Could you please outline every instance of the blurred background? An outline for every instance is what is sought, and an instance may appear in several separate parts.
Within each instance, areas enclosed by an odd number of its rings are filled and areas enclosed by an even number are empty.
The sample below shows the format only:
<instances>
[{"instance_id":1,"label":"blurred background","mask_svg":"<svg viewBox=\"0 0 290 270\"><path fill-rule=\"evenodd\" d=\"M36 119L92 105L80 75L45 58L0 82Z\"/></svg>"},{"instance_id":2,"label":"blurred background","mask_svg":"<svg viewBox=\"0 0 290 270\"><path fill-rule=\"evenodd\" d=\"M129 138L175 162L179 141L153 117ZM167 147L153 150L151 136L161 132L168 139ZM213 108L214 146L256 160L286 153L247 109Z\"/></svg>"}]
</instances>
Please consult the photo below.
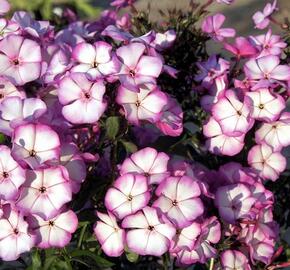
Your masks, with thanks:
<instances>
[{"instance_id":1,"label":"blurred background","mask_svg":"<svg viewBox=\"0 0 290 270\"><path fill-rule=\"evenodd\" d=\"M37 10L41 12L43 17L50 19L52 7L56 4L65 5L69 4L78 8L83 19L94 20L100 13L103 10L110 7L110 0L9 0L12 4L13 9L18 9L33 11ZM253 23L251 19L252 15L258 10L262 10L265 5L269 2L273 2L273 0L235 0L232 5L220 4L216 3L211 6L210 11L221 12L225 14L227 18L225 25L229 26L233 26L236 28L238 35L244 35L258 33L253 27ZM151 7L150 19L154 20L158 20L160 17L158 10L166 11L168 9L177 8L185 11L188 10L190 0L137 0L136 5L137 9L145 10L148 9L148 3ZM279 11L275 13L275 18L280 21L285 17L289 16L290 12L290 0L278 0ZM204 3L208 0L194 0L194 2ZM280 30L274 27L273 31L277 32Z\"/></svg>"}]
</instances>

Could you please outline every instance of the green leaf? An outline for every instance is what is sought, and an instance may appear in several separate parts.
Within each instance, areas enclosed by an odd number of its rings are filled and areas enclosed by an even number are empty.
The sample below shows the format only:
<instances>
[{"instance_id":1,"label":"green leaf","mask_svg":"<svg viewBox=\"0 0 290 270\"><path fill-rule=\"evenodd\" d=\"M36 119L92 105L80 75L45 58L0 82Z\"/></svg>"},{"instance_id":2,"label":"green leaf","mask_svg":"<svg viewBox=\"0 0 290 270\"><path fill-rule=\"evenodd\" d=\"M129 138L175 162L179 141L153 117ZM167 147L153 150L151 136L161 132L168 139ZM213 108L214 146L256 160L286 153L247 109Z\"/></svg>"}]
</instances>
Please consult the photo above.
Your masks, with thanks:
<instances>
[{"instance_id":1,"label":"green leaf","mask_svg":"<svg viewBox=\"0 0 290 270\"><path fill-rule=\"evenodd\" d=\"M127 153L133 153L137 151L138 149L137 147L134 143L122 140L121 141L121 142L126 150Z\"/></svg>"},{"instance_id":2,"label":"green leaf","mask_svg":"<svg viewBox=\"0 0 290 270\"><path fill-rule=\"evenodd\" d=\"M55 255L48 257L47 258L45 261L44 266L42 270L50 270L51 268L51 267L56 260L57 258L57 256Z\"/></svg>"},{"instance_id":3,"label":"green leaf","mask_svg":"<svg viewBox=\"0 0 290 270\"><path fill-rule=\"evenodd\" d=\"M0 134L0 144L4 143L5 141L5 135L1 133Z\"/></svg>"},{"instance_id":4,"label":"green leaf","mask_svg":"<svg viewBox=\"0 0 290 270\"><path fill-rule=\"evenodd\" d=\"M105 259L100 256L99 256L92 252L85 250L75 250L70 254L72 258L73 257L89 257L94 260L97 265L102 268L106 268L114 266L114 263L111 262Z\"/></svg>"},{"instance_id":5,"label":"green leaf","mask_svg":"<svg viewBox=\"0 0 290 270\"><path fill-rule=\"evenodd\" d=\"M110 116L106 121L106 125L105 123L106 129L106 133L108 137L108 138L114 140L117 135L119 131L120 125L119 121L119 117L115 116Z\"/></svg>"},{"instance_id":6,"label":"green leaf","mask_svg":"<svg viewBox=\"0 0 290 270\"><path fill-rule=\"evenodd\" d=\"M126 254L127 260L131 262L132 263L138 262L137 261L139 257L139 255L135 253L131 252L127 252Z\"/></svg>"},{"instance_id":7,"label":"green leaf","mask_svg":"<svg viewBox=\"0 0 290 270\"><path fill-rule=\"evenodd\" d=\"M41 269L41 260L40 256L38 252L38 250L34 251L36 252L33 252L31 256L32 261L31 265L25 270L37 270Z\"/></svg>"}]
</instances>

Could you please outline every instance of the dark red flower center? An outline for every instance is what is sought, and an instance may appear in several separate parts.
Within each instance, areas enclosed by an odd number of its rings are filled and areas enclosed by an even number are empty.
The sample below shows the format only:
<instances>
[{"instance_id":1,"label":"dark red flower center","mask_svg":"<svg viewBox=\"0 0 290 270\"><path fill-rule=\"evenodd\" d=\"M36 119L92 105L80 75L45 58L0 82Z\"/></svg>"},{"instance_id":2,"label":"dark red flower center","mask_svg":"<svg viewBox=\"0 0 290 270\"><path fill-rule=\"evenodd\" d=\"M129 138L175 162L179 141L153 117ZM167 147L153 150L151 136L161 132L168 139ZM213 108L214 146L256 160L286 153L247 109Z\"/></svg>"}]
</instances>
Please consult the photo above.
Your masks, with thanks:
<instances>
[{"instance_id":1,"label":"dark red flower center","mask_svg":"<svg viewBox=\"0 0 290 270\"><path fill-rule=\"evenodd\" d=\"M43 186L39 188L39 190L41 193L45 193L46 191L46 187Z\"/></svg>"},{"instance_id":2,"label":"dark red flower center","mask_svg":"<svg viewBox=\"0 0 290 270\"><path fill-rule=\"evenodd\" d=\"M36 151L32 149L33 150L29 151L29 156L34 157L36 156Z\"/></svg>"},{"instance_id":3,"label":"dark red flower center","mask_svg":"<svg viewBox=\"0 0 290 270\"><path fill-rule=\"evenodd\" d=\"M134 70L130 70L129 73L129 74L131 77L135 77L136 73Z\"/></svg>"},{"instance_id":4,"label":"dark red flower center","mask_svg":"<svg viewBox=\"0 0 290 270\"><path fill-rule=\"evenodd\" d=\"M149 225L148 228L148 230L153 231L154 230L154 226Z\"/></svg>"}]
</instances>

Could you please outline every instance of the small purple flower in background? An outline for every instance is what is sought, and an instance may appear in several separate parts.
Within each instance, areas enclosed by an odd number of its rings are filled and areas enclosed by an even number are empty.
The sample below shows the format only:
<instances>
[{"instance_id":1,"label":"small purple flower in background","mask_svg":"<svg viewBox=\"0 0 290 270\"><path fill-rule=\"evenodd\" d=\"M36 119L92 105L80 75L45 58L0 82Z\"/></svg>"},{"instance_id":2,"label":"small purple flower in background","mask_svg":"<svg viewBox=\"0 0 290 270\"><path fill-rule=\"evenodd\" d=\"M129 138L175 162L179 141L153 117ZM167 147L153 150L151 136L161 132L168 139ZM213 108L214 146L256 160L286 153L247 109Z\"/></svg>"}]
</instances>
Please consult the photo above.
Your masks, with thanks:
<instances>
[{"instance_id":1,"label":"small purple flower in background","mask_svg":"<svg viewBox=\"0 0 290 270\"><path fill-rule=\"evenodd\" d=\"M252 18L253 18L255 25L256 28L260 29L264 29L269 25L270 21L270 17L277 8L277 0L274 0L272 4L271 3L267 3L262 12L260 11L256 12L253 16Z\"/></svg>"},{"instance_id":2,"label":"small purple flower in background","mask_svg":"<svg viewBox=\"0 0 290 270\"><path fill-rule=\"evenodd\" d=\"M235 30L231 28L221 28L221 27L225 20L225 16L220 13L214 14L216 15L206 17L201 26L203 32L209 34L210 37L217 41L222 41L226 38L235 36Z\"/></svg>"}]
</instances>

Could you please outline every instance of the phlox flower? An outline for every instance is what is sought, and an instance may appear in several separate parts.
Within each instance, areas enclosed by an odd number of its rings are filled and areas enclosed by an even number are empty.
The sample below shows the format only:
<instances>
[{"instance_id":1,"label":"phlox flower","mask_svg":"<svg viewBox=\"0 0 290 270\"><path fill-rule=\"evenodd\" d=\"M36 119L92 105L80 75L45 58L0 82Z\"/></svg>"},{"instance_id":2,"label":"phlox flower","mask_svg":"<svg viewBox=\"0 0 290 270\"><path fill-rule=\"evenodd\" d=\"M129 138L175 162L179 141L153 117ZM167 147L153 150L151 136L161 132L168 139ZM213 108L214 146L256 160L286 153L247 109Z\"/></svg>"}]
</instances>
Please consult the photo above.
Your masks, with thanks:
<instances>
[{"instance_id":1,"label":"phlox flower","mask_svg":"<svg viewBox=\"0 0 290 270\"><path fill-rule=\"evenodd\" d=\"M3 215L0 221L0 258L5 261L12 261L17 260L22 253L30 251L34 245L35 241L35 237L29 233L28 228L28 223L24 219L22 213L15 208L8 204L4 204L3 207Z\"/></svg>"},{"instance_id":2,"label":"phlox flower","mask_svg":"<svg viewBox=\"0 0 290 270\"><path fill-rule=\"evenodd\" d=\"M270 122L278 119L282 110L284 110L286 106L284 99L278 94L273 94L266 88L262 88L255 91L247 92L246 95L248 97L252 100L252 106L253 108L251 116L255 119L262 121Z\"/></svg>"},{"instance_id":3,"label":"phlox flower","mask_svg":"<svg viewBox=\"0 0 290 270\"><path fill-rule=\"evenodd\" d=\"M279 65L280 61L279 57L274 55L266 55L268 56L264 56L257 59L251 59L247 62L246 62L244 67L244 71L246 75L249 79L258 80L267 80L270 82L272 82L276 80L281 81L286 81L290 80L290 67L286 65Z\"/></svg>"},{"instance_id":4,"label":"phlox flower","mask_svg":"<svg viewBox=\"0 0 290 270\"><path fill-rule=\"evenodd\" d=\"M290 131L290 115L287 111L281 115L281 117L276 121L262 124L255 134L255 139L257 144L265 143L272 147L275 151L279 151L284 147L290 145L290 138L288 135Z\"/></svg>"},{"instance_id":5,"label":"phlox flower","mask_svg":"<svg viewBox=\"0 0 290 270\"><path fill-rule=\"evenodd\" d=\"M19 25L17 23L10 20L6 20L5 18L0 18L0 31L1 35L0 36L0 40L1 40L5 37L11 34L19 34ZM1 6L1 2L0 4ZM1 14L1 10L0 12Z\"/></svg>"},{"instance_id":6,"label":"phlox flower","mask_svg":"<svg viewBox=\"0 0 290 270\"><path fill-rule=\"evenodd\" d=\"M236 250L225 250L221 255L221 265L223 268L221 269L230 270L251 270L247 257L241 252Z\"/></svg>"},{"instance_id":7,"label":"phlox flower","mask_svg":"<svg viewBox=\"0 0 290 270\"><path fill-rule=\"evenodd\" d=\"M42 248L49 248L54 247L61 248L66 246L70 242L72 235L77 229L78 221L76 214L73 211L69 210L68 211L60 213L56 216L50 219L44 219L36 215L32 215L28 216L28 220L29 226L33 233L36 237L36 243L37 247Z\"/></svg>"},{"instance_id":8,"label":"phlox flower","mask_svg":"<svg viewBox=\"0 0 290 270\"><path fill-rule=\"evenodd\" d=\"M233 0L216 0L217 3L224 3L229 5L233 3L235 1Z\"/></svg>"},{"instance_id":9,"label":"phlox flower","mask_svg":"<svg viewBox=\"0 0 290 270\"><path fill-rule=\"evenodd\" d=\"M207 61L203 62L197 63L197 65L199 69L199 73L196 75L194 79L199 82L202 82L202 86L206 88L206 89L210 89L215 82L215 79L224 75L228 72L230 65L230 63L222 58L217 58L217 56L215 55L211 55L208 59Z\"/></svg>"},{"instance_id":10,"label":"phlox flower","mask_svg":"<svg viewBox=\"0 0 290 270\"><path fill-rule=\"evenodd\" d=\"M68 173L68 177L71 181L71 185L73 193L77 193L80 189L82 183L85 181L87 173L86 169L86 165L84 159L77 146L77 145L71 142L72 143L64 143L61 145L61 149L59 163L61 165L66 169Z\"/></svg>"},{"instance_id":11,"label":"phlox flower","mask_svg":"<svg viewBox=\"0 0 290 270\"><path fill-rule=\"evenodd\" d=\"M10 80L9 80L4 76L0 76L0 104L6 97L15 96L16 96L24 98L25 97L25 93L20 91L16 88L14 84L12 84Z\"/></svg>"},{"instance_id":12,"label":"phlox flower","mask_svg":"<svg viewBox=\"0 0 290 270\"><path fill-rule=\"evenodd\" d=\"M206 263L208 259L216 257L217 251L211 244L215 244L219 242L221 235L221 226L217 218L213 216L205 220L201 224L201 232L198 237L192 250L183 249L175 255L177 259L178 264L183 265L188 265L193 264L197 262L202 263Z\"/></svg>"},{"instance_id":13,"label":"phlox flower","mask_svg":"<svg viewBox=\"0 0 290 270\"><path fill-rule=\"evenodd\" d=\"M162 70L163 65L162 61L159 57L151 56L144 55L146 48L144 44L136 42L121 47L116 50L116 54L120 59L122 63L121 69L118 75L119 80L124 87L130 90L135 92L139 92L139 86L147 83L156 84L156 79L160 74Z\"/></svg>"},{"instance_id":14,"label":"phlox flower","mask_svg":"<svg viewBox=\"0 0 290 270\"><path fill-rule=\"evenodd\" d=\"M21 28L24 35L27 36L27 35L37 39L41 42L45 40L49 40L53 35L53 26L51 26L49 21L45 21L35 20L32 17L28 12L22 11L16 11L13 15L12 19L11 20L17 23L20 27Z\"/></svg>"},{"instance_id":15,"label":"phlox flower","mask_svg":"<svg viewBox=\"0 0 290 270\"><path fill-rule=\"evenodd\" d=\"M97 216L101 219L96 224L94 228L94 232L97 239L100 243L101 247L105 254L112 257L119 257L124 251L125 238L126 234L125 235L125 230L121 229L118 225L115 217L112 213L108 212L108 214L104 214L99 212L97 212Z\"/></svg>"},{"instance_id":16,"label":"phlox flower","mask_svg":"<svg viewBox=\"0 0 290 270\"><path fill-rule=\"evenodd\" d=\"M129 122L138 125L140 121L145 120L153 123L159 120L161 115L162 108L167 104L167 96L162 92L159 89L156 85L143 86L139 88L139 92L134 92L128 89L121 85L118 89L116 100L118 104L122 105L125 111L125 115Z\"/></svg>"},{"instance_id":17,"label":"phlox flower","mask_svg":"<svg viewBox=\"0 0 290 270\"><path fill-rule=\"evenodd\" d=\"M47 84L51 83L59 79L66 71L70 69L72 65L71 60L71 53L67 46L63 45L61 46L54 45L52 45L47 48L46 52L48 55L48 59L46 59L47 65L46 71L45 72L42 77L43 81Z\"/></svg>"},{"instance_id":18,"label":"phlox flower","mask_svg":"<svg viewBox=\"0 0 290 270\"><path fill-rule=\"evenodd\" d=\"M206 141L206 148L211 152L217 155L222 155L233 156L237 154L243 149L244 145L244 140L245 134L242 134L238 136L229 136L225 134L224 133L221 128L220 124L212 117L210 117L204 125L203 128L203 135L209 138Z\"/></svg>"},{"instance_id":19,"label":"phlox flower","mask_svg":"<svg viewBox=\"0 0 290 270\"><path fill-rule=\"evenodd\" d=\"M6 13L10 10L10 5L8 1L6 0L0 0L0 15L4 15Z\"/></svg>"},{"instance_id":20,"label":"phlox flower","mask_svg":"<svg viewBox=\"0 0 290 270\"><path fill-rule=\"evenodd\" d=\"M279 35L273 35L271 29L269 29L266 34L264 34L256 36L251 36L250 38L251 40L259 50L259 57L261 57L269 55L275 55L280 56L283 51L283 50L287 45L281 38Z\"/></svg>"},{"instance_id":21,"label":"phlox flower","mask_svg":"<svg viewBox=\"0 0 290 270\"><path fill-rule=\"evenodd\" d=\"M238 59L242 57L249 57L253 56L257 54L257 50L249 40L250 39L248 39L244 37L238 37L235 39L235 43L233 45L228 43L224 43L224 48L234 54Z\"/></svg>"},{"instance_id":22,"label":"phlox flower","mask_svg":"<svg viewBox=\"0 0 290 270\"><path fill-rule=\"evenodd\" d=\"M222 130L226 135L233 136L240 136L248 131L253 125L254 121L251 117L251 101L245 97L243 102L240 101L237 96L233 90L227 90L225 93L212 108L212 114L215 119L220 125Z\"/></svg>"},{"instance_id":23,"label":"phlox flower","mask_svg":"<svg viewBox=\"0 0 290 270\"><path fill-rule=\"evenodd\" d=\"M146 176L149 184L158 184L167 177L169 173L167 169L167 165L169 158L164 152L158 152L153 148L147 147L136 152L132 154L129 158L125 159L120 168L120 174L123 175L127 173L136 173L141 174Z\"/></svg>"},{"instance_id":24,"label":"phlox flower","mask_svg":"<svg viewBox=\"0 0 290 270\"><path fill-rule=\"evenodd\" d=\"M45 169L31 170L27 170L26 175L26 179L25 183L21 186L20 190L20 194L16 204L20 208L26 213L35 214L46 220L54 217L60 212L58 212L64 204L70 201L72 197L71 185L69 179L66 179L63 172L63 168L59 167L52 167Z\"/></svg>"},{"instance_id":25,"label":"phlox flower","mask_svg":"<svg viewBox=\"0 0 290 270\"><path fill-rule=\"evenodd\" d=\"M28 82L38 79L41 74L42 62L41 50L39 45L34 41L23 37L18 35L9 35L0 41L0 75L4 75L8 77L14 84L18 85L22 85ZM10 45L13 44L13 46Z\"/></svg>"},{"instance_id":26,"label":"phlox flower","mask_svg":"<svg viewBox=\"0 0 290 270\"><path fill-rule=\"evenodd\" d=\"M115 0L111 2L110 5L117 8L118 9L128 6L133 5L133 3L136 1L134 0Z\"/></svg>"},{"instance_id":27,"label":"phlox flower","mask_svg":"<svg viewBox=\"0 0 290 270\"><path fill-rule=\"evenodd\" d=\"M58 97L61 104L64 105L62 112L63 116L69 121L74 124L89 123L91 124L97 122L104 112L106 108L107 103L103 100L103 96L105 92L105 86L103 81L101 80L93 82L88 79L84 73L73 73L68 76L64 77L59 83L58 93Z\"/></svg>"},{"instance_id":28,"label":"phlox flower","mask_svg":"<svg viewBox=\"0 0 290 270\"><path fill-rule=\"evenodd\" d=\"M24 164L28 165L33 169L38 168L44 165L47 161L54 160L59 158L60 148L60 141L57 133L48 126L40 124L25 124L23 125L17 126L14 130L12 138L13 145L11 154L14 159L25 166Z\"/></svg>"},{"instance_id":29,"label":"phlox flower","mask_svg":"<svg viewBox=\"0 0 290 270\"><path fill-rule=\"evenodd\" d=\"M171 223L164 221L162 215L160 215L156 209L152 207L146 207L141 210L135 214L126 217L122 222L122 227L128 229L126 237L126 242L130 250L140 255L147 255L160 256L169 250L171 241L175 235L176 231L174 227Z\"/></svg>"},{"instance_id":30,"label":"phlox flower","mask_svg":"<svg viewBox=\"0 0 290 270\"><path fill-rule=\"evenodd\" d=\"M131 15L127 13L125 13L122 17L116 20L116 25L121 29L127 31L129 31L132 27L131 19Z\"/></svg>"},{"instance_id":31,"label":"phlox flower","mask_svg":"<svg viewBox=\"0 0 290 270\"><path fill-rule=\"evenodd\" d=\"M25 123L32 122L41 117L47 110L46 104L40 99L36 98L28 98L22 99L17 96L13 96L5 98L0 105L0 131L6 135L11 136L14 128Z\"/></svg>"},{"instance_id":32,"label":"phlox flower","mask_svg":"<svg viewBox=\"0 0 290 270\"><path fill-rule=\"evenodd\" d=\"M161 130L163 134L174 137L180 136L182 134L183 130L183 112L181 107L177 101L177 100L169 96L167 96L167 101L166 105L162 108L162 110L160 118L155 124L157 128Z\"/></svg>"},{"instance_id":33,"label":"phlox flower","mask_svg":"<svg viewBox=\"0 0 290 270\"><path fill-rule=\"evenodd\" d=\"M121 176L114 182L113 187L109 188L106 194L105 199L105 205L108 210L120 219L122 219L126 216L133 214L147 205L150 199L150 193L148 189L148 185L147 178L144 176L136 174L125 174Z\"/></svg>"},{"instance_id":34,"label":"phlox flower","mask_svg":"<svg viewBox=\"0 0 290 270\"><path fill-rule=\"evenodd\" d=\"M215 203L219 211L220 216L228 223L235 224L239 219L248 217L250 211L252 207L255 202L255 198L253 198L252 193L248 187L244 184L239 183L235 184L219 187L216 193L216 199Z\"/></svg>"},{"instance_id":35,"label":"phlox flower","mask_svg":"<svg viewBox=\"0 0 290 270\"><path fill-rule=\"evenodd\" d=\"M272 4L271 3L267 3L263 10L264 11L259 11L254 14L252 18L253 18L255 25L256 28L260 29L264 29L269 25L270 21L270 17L275 10L277 10L277 0L274 0Z\"/></svg>"},{"instance_id":36,"label":"phlox flower","mask_svg":"<svg viewBox=\"0 0 290 270\"><path fill-rule=\"evenodd\" d=\"M201 193L198 183L191 178L187 176L183 176L181 177L169 177L161 182L156 190L157 200L153 204L153 206L161 210L166 216L175 226L179 228L183 228L189 225L194 220L198 217L202 215L204 211L203 203L199 197Z\"/></svg>"},{"instance_id":37,"label":"phlox flower","mask_svg":"<svg viewBox=\"0 0 290 270\"><path fill-rule=\"evenodd\" d=\"M156 33L155 39L154 40L151 44L156 50L161 51L162 51L171 47L173 47L172 46L176 39L176 32L173 30L169 30L163 33Z\"/></svg>"},{"instance_id":38,"label":"phlox flower","mask_svg":"<svg viewBox=\"0 0 290 270\"><path fill-rule=\"evenodd\" d=\"M83 72L87 74L90 79L94 80L98 78L103 78L109 75L115 74L115 73L119 72L120 68L120 63L112 52L112 46L106 42L100 41L96 41L93 45L88 43L80 43L73 49L72 56L77 63L72 69L72 72Z\"/></svg>"},{"instance_id":39,"label":"phlox flower","mask_svg":"<svg viewBox=\"0 0 290 270\"><path fill-rule=\"evenodd\" d=\"M231 28L221 28L221 27L225 20L225 16L220 13L214 14L216 15L206 17L202 24L201 28L203 32L209 34L211 38L212 38L217 41L222 41L226 38L235 36L235 30Z\"/></svg>"},{"instance_id":40,"label":"phlox flower","mask_svg":"<svg viewBox=\"0 0 290 270\"><path fill-rule=\"evenodd\" d=\"M286 159L280 152L273 150L273 148L264 143L261 143L263 144L253 146L250 150L248 154L248 163L252 168L256 169L260 176L265 180L269 180L276 181L279 177L280 174L285 170L287 161L286 160Z\"/></svg>"},{"instance_id":41,"label":"phlox flower","mask_svg":"<svg viewBox=\"0 0 290 270\"><path fill-rule=\"evenodd\" d=\"M176 234L171 243L170 252L171 253L176 253L184 249L192 250L194 247L196 241L201 232L201 224L197 223L198 222L193 222L188 226L184 228L176 230Z\"/></svg>"},{"instance_id":42,"label":"phlox flower","mask_svg":"<svg viewBox=\"0 0 290 270\"><path fill-rule=\"evenodd\" d=\"M24 183L25 179L25 171L11 156L11 150L6 146L1 144L0 149L0 198L3 199L8 200L12 200L16 198L18 194L18 190L20 186Z\"/></svg>"}]
</instances>

